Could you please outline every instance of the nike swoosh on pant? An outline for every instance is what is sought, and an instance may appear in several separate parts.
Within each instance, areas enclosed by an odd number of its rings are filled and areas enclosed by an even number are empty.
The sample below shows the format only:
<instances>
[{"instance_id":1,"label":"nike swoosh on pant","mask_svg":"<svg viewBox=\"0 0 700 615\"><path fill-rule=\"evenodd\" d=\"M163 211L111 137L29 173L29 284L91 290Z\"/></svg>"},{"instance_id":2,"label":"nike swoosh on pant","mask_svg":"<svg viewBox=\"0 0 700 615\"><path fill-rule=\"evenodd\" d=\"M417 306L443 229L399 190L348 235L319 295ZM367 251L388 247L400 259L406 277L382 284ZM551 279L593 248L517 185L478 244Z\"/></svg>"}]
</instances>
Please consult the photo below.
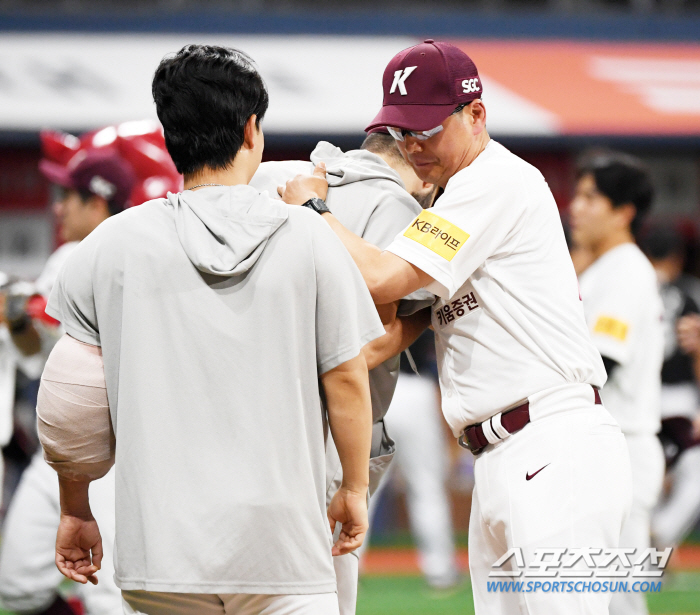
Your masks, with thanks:
<instances>
[{"instance_id":1,"label":"nike swoosh on pant","mask_svg":"<svg viewBox=\"0 0 700 615\"><path fill-rule=\"evenodd\" d=\"M530 474L526 472L526 481L528 481L535 477L535 476L549 465L551 464L547 464L532 474L530 476Z\"/></svg>"}]
</instances>

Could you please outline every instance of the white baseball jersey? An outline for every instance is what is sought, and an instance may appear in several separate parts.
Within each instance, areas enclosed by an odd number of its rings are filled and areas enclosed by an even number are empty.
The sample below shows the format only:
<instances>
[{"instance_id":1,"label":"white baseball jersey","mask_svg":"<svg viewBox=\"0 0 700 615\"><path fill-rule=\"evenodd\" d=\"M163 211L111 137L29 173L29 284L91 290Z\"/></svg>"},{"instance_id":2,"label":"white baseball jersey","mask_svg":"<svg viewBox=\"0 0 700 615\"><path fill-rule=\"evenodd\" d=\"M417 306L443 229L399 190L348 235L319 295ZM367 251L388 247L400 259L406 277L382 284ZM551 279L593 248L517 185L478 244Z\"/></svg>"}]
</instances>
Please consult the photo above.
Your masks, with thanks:
<instances>
[{"instance_id":1,"label":"white baseball jersey","mask_svg":"<svg viewBox=\"0 0 700 615\"><path fill-rule=\"evenodd\" d=\"M646 257L635 244L627 243L611 249L600 257L580 275L580 287L586 319L594 342L600 353L618 363L600 394L606 407L617 420L625 434L656 434L660 428L660 407L661 373L664 352L663 307L654 270Z\"/></svg>"},{"instance_id":2,"label":"white baseball jersey","mask_svg":"<svg viewBox=\"0 0 700 615\"><path fill-rule=\"evenodd\" d=\"M365 283L342 244L316 212L279 203L246 185L181 192L132 208L105 221L79 245L63 269L46 308L77 340L102 347L109 403L116 439L116 583L123 589L161 592L296 594L335 592L336 584L330 550L331 540L325 505L325 444L317 376L357 356L364 344L385 333Z\"/></svg>"},{"instance_id":3,"label":"white baseball jersey","mask_svg":"<svg viewBox=\"0 0 700 615\"><path fill-rule=\"evenodd\" d=\"M548 186L539 171L492 140L474 162L450 178L444 192L433 208L423 211L387 249L429 274L435 280L427 288L442 298L433 308L433 324L436 334L443 412L456 436L469 424L479 423L537 393L553 390L576 390L569 403L559 398L555 412L580 406L581 388L565 385L585 383L601 387L605 380L604 366L587 330L574 270L567 248L558 210Z\"/></svg>"}]
</instances>

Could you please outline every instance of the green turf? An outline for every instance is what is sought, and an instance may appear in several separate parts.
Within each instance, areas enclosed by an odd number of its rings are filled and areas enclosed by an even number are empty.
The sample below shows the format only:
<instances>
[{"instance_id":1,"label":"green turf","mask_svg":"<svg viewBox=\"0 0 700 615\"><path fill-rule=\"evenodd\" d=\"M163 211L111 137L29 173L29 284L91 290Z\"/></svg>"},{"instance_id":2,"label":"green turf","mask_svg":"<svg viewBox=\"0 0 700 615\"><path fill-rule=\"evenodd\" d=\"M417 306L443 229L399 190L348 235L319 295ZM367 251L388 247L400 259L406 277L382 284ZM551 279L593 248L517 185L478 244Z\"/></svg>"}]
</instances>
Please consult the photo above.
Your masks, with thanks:
<instances>
[{"instance_id":1,"label":"green turf","mask_svg":"<svg viewBox=\"0 0 700 615\"><path fill-rule=\"evenodd\" d=\"M364 576L360 582L357 615L470 615L474 613L471 588L467 581L455 591L448 593L431 591L419 576ZM666 575L664 587L660 593L647 595L650 613L654 615L700 615L700 572L679 572ZM0 609L0 615L12 615L8 612Z\"/></svg>"},{"instance_id":2,"label":"green turf","mask_svg":"<svg viewBox=\"0 0 700 615\"><path fill-rule=\"evenodd\" d=\"M474 613L471 588L468 582L450 594L430 591L419 576L367 576L362 578L359 591L357 615L470 615ZM667 575L663 589L660 593L647 595L650 613L656 615L700 615L700 572L681 572Z\"/></svg>"}]
</instances>

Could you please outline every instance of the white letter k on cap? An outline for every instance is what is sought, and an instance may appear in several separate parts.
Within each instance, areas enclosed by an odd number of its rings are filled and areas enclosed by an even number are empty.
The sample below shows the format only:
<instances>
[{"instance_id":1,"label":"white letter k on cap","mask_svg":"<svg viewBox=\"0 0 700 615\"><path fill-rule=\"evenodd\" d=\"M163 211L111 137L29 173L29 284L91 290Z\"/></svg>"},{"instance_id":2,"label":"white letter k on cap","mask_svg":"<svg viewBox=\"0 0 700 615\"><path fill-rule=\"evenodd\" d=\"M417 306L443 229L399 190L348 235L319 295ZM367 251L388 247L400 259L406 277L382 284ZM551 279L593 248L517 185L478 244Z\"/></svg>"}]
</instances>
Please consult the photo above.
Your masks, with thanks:
<instances>
[{"instance_id":1,"label":"white letter k on cap","mask_svg":"<svg viewBox=\"0 0 700 615\"><path fill-rule=\"evenodd\" d=\"M389 94L393 94L396 90L397 86L401 95L407 95L407 91L405 85L406 80L418 66L412 66L399 70L395 71L394 78Z\"/></svg>"}]
</instances>

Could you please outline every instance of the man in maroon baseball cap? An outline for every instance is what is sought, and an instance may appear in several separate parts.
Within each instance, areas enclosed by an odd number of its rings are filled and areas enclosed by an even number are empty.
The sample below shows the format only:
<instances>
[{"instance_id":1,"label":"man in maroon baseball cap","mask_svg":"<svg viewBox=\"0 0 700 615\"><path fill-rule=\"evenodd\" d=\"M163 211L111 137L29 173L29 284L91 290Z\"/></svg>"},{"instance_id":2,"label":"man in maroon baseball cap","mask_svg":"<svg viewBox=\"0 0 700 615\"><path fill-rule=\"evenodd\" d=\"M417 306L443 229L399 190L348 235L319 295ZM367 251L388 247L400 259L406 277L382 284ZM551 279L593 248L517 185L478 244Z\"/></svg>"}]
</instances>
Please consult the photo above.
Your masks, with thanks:
<instances>
[{"instance_id":1,"label":"man in maroon baseball cap","mask_svg":"<svg viewBox=\"0 0 700 615\"><path fill-rule=\"evenodd\" d=\"M482 86L475 64L465 53L453 45L428 39L424 43L407 49L396 55L390 62L384 72L383 81L384 96L382 109L366 130L384 126L415 131L430 131L438 126L455 111L456 106L465 105L476 99L481 98Z\"/></svg>"},{"instance_id":2,"label":"man in maroon baseball cap","mask_svg":"<svg viewBox=\"0 0 700 615\"><path fill-rule=\"evenodd\" d=\"M491 574L506 562L517 578L525 567L527 578L552 575L537 564L544 550L555 551L576 567L567 571L567 584L578 587L591 580L595 566L574 557L576 552L610 550L619 547L620 529L631 505L631 474L629 457L620 428L601 402L598 390L606 380L605 368L588 332L579 296L576 275L568 252L556 203L541 173L488 136L481 80L471 59L455 46L430 40L396 54L383 74L384 105L369 127L385 126L420 179L445 189L432 208L424 210L383 252L346 230L323 204L327 189L324 167L316 167L313 176L297 177L279 190L286 202L306 206L321 214L343 242L359 268L377 305L387 304L424 287L440 297L430 310L436 338L443 413L455 436L477 456L469 535L470 567L476 612L493 614L607 615L611 594L569 590L528 593L526 602L517 592L492 593L487 588Z\"/></svg>"},{"instance_id":3,"label":"man in maroon baseball cap","mask_svg":"<svg viewBox=\"0 0 700 615\"><path fill-rule=\"evenodd\" d=\"M136 177L132 166L114 151L105 149L84 149L77 152L65 166L48 159L41 160L39 166L43 175L59 189L54 202L54 211L59 222L61 239L66 242L80 241L110 215L120 212L128 206L130 194L136 182Z\"/></svg>"}]
</instances>

